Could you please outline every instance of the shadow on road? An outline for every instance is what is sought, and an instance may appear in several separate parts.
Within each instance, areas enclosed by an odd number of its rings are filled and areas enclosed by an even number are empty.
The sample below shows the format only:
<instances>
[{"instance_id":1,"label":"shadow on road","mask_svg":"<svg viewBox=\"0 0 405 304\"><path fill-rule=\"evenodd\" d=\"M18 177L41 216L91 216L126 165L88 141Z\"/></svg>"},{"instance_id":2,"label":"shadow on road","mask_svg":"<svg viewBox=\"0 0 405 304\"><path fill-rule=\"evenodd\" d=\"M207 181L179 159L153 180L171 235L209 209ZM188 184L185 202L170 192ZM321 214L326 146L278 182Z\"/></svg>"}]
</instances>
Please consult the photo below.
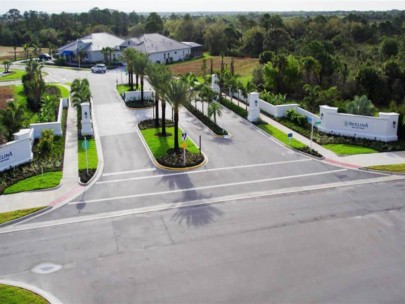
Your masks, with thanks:
<instances>
[{"instance_id":1,"label":"shadow on road","mask_svg":"<svg viewBox=\"0 0 405 304\"><path fill-rule=\"evenodd\" d=\"M194 206L188 206L188 203L195 201L207 200L212 196L204 195L193 189L194 186L189 177L188 174L177 175L173 175L162 177L162 182L168 183L170 189L189 189L184 191L182 197L173 203L182 203L170 220L177 221L180 225L184 223L188 226L201 227L209 224L215 221L215 217L225 214L220 210L211 204L207 204L202 201L200 205Z\"/></svg>"}]
</instances>

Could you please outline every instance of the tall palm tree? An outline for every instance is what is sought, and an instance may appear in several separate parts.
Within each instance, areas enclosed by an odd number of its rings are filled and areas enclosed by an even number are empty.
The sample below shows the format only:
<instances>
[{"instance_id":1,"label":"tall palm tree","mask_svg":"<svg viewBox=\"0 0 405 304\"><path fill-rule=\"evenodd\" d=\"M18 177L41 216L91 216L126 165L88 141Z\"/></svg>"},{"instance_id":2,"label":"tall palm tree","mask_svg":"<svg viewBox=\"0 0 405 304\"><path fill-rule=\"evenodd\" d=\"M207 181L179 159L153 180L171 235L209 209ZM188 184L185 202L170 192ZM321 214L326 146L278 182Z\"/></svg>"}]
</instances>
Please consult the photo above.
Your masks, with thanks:
<instances>
[{"instance_id":1,"label":"tall palm tree","mask_svg":"<svg viewBox=\"0 0 405 304\"><path fill-rule=\"evenodd\" d=\"M191 96L191 92L190 88L187 83L179 79L172 79L166 89L166 99L170 102L174 112L174 149L177 154L180 151L179 146L178 135L179 113L179 108L183 105L190 102Z\"/></svg>"},{"instance_id":2,"label":"tall palm tree","mask_svg":"<svg viewBox=\"0 0 405 304\"><path fill-rule=\"evenodd\" d=\"M128 48L123 51L121 56L121 60L127 64L128 78L128 84L132 92L134 89L133 75L134 73L134 64L136 53L135 49L131 48Z\"/></svg>"},{"instance_id":3,"label":"tall palm tree","mask_svg":"<svg viewBox=\"0 0 405 304\"><path fill-rule=\"evenodd\" d=\"M5 110L0 110L0 119L1 125L3 125L6 130L6 136L8 140L13 140L13 134L22 128L25 117L25 108L23 105L19 105L15 102L9 102Z\"/></svg>"},{"instance_id":4,"label":"tall palm tree","mask_svg":"<svg viewBox=\"0 0 405 304\"><path fill-rule=\"evenodd\" d=\"M91 93L89 83L87 79L75 79L72 83L71 90L72 102L73 106L77 107L78 108L82 102L89 102L91 97Z\"/></svg>"},{"instance_id":5,"label":"tall palm tree","mask_svg":"<svg viewBox=\"0 0 405 304\"><path fill-rule=\"evenodd\" d=\"M26 55L26 59L28 59L29 45L30 44L26 43L22 45L23 48Z\"/></svg>"},{"instance_id":6,"label":"tall palm tree","mask_svg":"<svg viewBox=\"0 0 405 304\"><path fill-rule=\"evenodd\" d=\"M39 111L40 107L40 99L45 89L45 83L42 76L42 65L37 62L38 61L29 60L26 65L26 74L23 75L22 80L25 95L27 96L27 101L30 108L35 112Z\"/></svg>"},{"instance_id":7,"label":"tall palm tree","mask_svg":"<svg viewBox=\"0 0 405 304\"><path fill-rule=\"evenodd\" d=\"M134 70L137 75L139 75L140 79L141 89L141 101L143 104L144 100L144 77L146 74L146 70L149 63L149 59L147 55L143 53L139 52L136 52L134 64Z\"/></svg>"},{"instance_id":8,"label":"tall palm tree","mask_svg":"<svg viewBox=\"0 0 405 304\"><path fill-rule=\"evenodd\" d=\"M222 114L222 107L218 102L214 101L213 103L212 101L208 108L208 115L211 120L212 115L214 118L215 125L217 122L216 117L219 116L219 118Z\"/></svg>"},{"instance_id":9,"label":"tall palm tree","mask_svg":"<svg viewBox=\"0 0 405 304\"><path fill-rule=\"evenodd\" d=\"M164 96L166 88L168 84L172 77L171 71L169 70L167 66L159 64L149 64L146 70L146 75L148 75L149 80L150 84L154 87L155 91L155 126L158 127L159 125L159 99L161 99L162 109L162 136L166 136L165 114L166 110L166 104Z\"/></svg>"},{"instance_id":10,"label":"tall palm tree","mask_svg":"<svg viewBox=\"0 0 405 304\"><path fill-rule=\"evenodd\" d=\"M215 98L216 94L211 88L211 87L206 84L205 84L203 85L202 85L199 91L199 95L202 101L202 112L204 115L204 102L211 103L214 98Z\"/></svg>"}]
</instances>

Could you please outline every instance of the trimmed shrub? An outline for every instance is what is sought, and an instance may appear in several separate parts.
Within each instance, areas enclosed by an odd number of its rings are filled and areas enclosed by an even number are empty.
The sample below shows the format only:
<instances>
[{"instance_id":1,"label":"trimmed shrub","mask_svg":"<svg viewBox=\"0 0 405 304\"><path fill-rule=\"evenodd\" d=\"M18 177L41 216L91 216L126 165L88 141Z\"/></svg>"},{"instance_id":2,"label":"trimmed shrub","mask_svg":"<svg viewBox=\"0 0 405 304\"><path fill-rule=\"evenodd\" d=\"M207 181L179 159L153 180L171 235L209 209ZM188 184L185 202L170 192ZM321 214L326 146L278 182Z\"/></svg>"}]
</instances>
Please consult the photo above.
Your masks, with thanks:
<instances>
[{"instance_id":1,"label":"trimmed shrub","mask_svg":"<svg viewBox=\"0 0 405 304\"><path fill-rule=\"evenodd\" d=\"M200 111L196 108L190 103L183 106L188 110L217 135L227 135L228 133L227 131L220 127L208 117L206 116Z\"/></svg>"}]
</instances>

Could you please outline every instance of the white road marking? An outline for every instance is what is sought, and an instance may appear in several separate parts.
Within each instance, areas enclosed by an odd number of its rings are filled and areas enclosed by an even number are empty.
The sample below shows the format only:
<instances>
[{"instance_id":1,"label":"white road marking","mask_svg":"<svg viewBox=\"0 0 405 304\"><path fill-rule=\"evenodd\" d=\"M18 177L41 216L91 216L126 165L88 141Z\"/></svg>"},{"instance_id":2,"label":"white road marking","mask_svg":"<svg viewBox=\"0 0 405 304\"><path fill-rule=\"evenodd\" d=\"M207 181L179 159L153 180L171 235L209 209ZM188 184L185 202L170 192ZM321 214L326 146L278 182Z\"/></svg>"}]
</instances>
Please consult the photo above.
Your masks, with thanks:
<instances>
[{"instance_id":1,"label":"white road marking","mask_svg":"<svg viewBox=\"0 0 405 304\"><path fill-rule=\"evenodd\" d=\"M231 201L257 198L267 196L272 196L284 194L292 194L309 191L322 190L333 188L347 187L368 184L392 181L405 179L405 176L393 175L369 179L364 179L352 181L338 182L320 185L315 185L299 187L295 187L265 191L226 196L207 199L184 202L180 202L169 204L163 204L139 208L108 212L85 216L68 218L37 223L33 223L16 226L9 226L0 230L0 234L4 234L12 232L17 232L71 224L100 220L116 218L126 216L164 211L174 209L219 203L225 203ZM267 200L262 203L268 203L272 201Z\"/></svg>"},{"instance_id":2,"label":"white road marking","mask_svg":"<svg viewBox=\"0 0 405 304\"><path fill-rule=\"evenodd\" d=\"M158 170L155 168L147 168L145 169L133 170L127 171L123 171L107 173L102 174L102 176L107 176L122 175L134 173L143 172L149 172Z\"/></svg>"},{"instance_id":3,"label":"white road marking","mask_svg":"<svg viewBox=\"0 0 405 304\"><path fill-rule=\"evenodd\" d=\"M203 170L193 171L181 172L164 174L149 176L136 177L132 178L120 179L104 181L100 181L95 184L101 184L121 182L135 180L155 178L159 178L172 176L183 175L199 174L208 172L240 169L259 167L277 165L294 163L299 162L304 162L312 160L310 159L301 159L299 160L287 161L268 163L248 165L237 166L217 168ZM142 170L137 170L133 171L127 171L112 173L103 174L103 176L115 175L142 172ZM150 169L143 169L146 171L155 171L157 170L152 168Z\"/></svg>"},{"instance_id":4,"label":"white road marking","mask_svg":"<svg viewBox=\"0 0 405 304\"><path fill-rule=\"evenodd\" d=\"M182 192L196 191L209 189L229 187L258 183L262 183L271 181L291 179L305 177L321 175L330 174L349 170L347 169L339 169L337 170L320 172L303 174L290 176L263 179L247 181L236 182L232 183L218 184L191 188L181 189L163 191L159 192L149 193L136 194L132 195L103 198L69 203L69 205L74 205L86 203L102 202L107 201L127 199L139 197L152 196L160 195L177 193Z\"/></svg>"}]
</instances>

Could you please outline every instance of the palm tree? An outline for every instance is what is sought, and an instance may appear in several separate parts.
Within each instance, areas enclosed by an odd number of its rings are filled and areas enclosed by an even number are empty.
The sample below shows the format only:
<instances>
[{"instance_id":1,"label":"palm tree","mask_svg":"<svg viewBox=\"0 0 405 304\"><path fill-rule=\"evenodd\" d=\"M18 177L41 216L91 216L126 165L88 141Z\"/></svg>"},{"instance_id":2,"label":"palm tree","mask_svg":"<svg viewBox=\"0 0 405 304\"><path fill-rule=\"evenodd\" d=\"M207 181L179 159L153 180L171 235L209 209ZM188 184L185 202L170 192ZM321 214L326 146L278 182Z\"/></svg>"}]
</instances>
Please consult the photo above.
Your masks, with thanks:
<instances>
[{"instance_id":1,"label":"palm tree","mask_svg":"<svg viewBox=\"0 0 405 304\"><path fill-rule=\"evenodd\" d=\"M148 56L143 53L139 52L136 52L134 64L134 70L136 74L140 76L141 88L141 101L143 104L144 100L144 75L145 77L147 67L149 63L149 59ZM138 88L138 83L137 86Z\"/></svg>"},{"instance_id":2,"label":"palm tree","mask_svg":"<svg viewBox=\"0 0 405 304\"><path fill-rule=\"evenodd\" d=\"M247 102L248 94L253 91L257 89L256 88L253 82L249 81L244 84L241 82L238 84L240 85L239 88L241 91L243 98L244 96L246 107L246 112L247 110Z\"/></svg>"},{"instance_id":3,"label":"palm tree","mask_svg":"<svg viewBox=\"0 0 405 304\"><path fill-rule=\"evenodd\" d=\"M216 94L211 88L211 87L205 84L203 85L202 85L199 91L199 95L202 101L202 112L204 115L204 102L211 103L214 98L215 98Z\"/></svg>"},{"instance_id":4,"label":"palm tree","mask_svg":"<svg viewBox=\"0 0 405 304\"><path fill-rule=\"evenodd\" d=\"M208 108L208 115L211 120L212 115L214 118L215 125L217 123L216 118L218 114L219 118L222 114L222 107L218 102L214 101L213 103L212 101Z\"/></svg>"},{"instance_id":5,"label":"palm tree","mask_svg":"<svg viewBox=\"0 0 405 304\"><path fill-rule=\"evenodd\" d=\"M40 105L40 99L45 89L45 83L42 76L42 66L37 61L29 60L26 65L26 74L23 75L22 80L25 95L27 96L27 101L30 108L35 112L39 111Z\"/></svg>"},{"instance_id":6,"label":"palm tree","mask_svg":"<svg viewBox=\"0 0 405 304\"><path fill-rule=\"evenodd\" d=\"M349 102L346 106L346 112L352 114L369 116L373 116L375 109L374 105L372 103L367 97L366 95L361 95L363 96L355 96L353 101Z\"/></svg>"},{"instance_id":7,"label":"palm tree","mask_svg":"<svg viewBox=\"0 0 405 304\"><path fill-rule=\"evenodd\" d=\"M25 117L25 108L23 105L19 105L15 102L9 102L5 110L0 110L0 119L1 125L3 125L6 130L6 136L8 140L13 140L13 134L22 128Z\"/></svg>"},{"instance_id":8,"label":"palm tree","mask_svg":"<svg viewBox=\"0 0 405 304\"><path fill-rule=\"evenodd\" d=\"M26 59L28 59L29 44L27 43L23 44L22 46L26 55Z\"/></svg>"},{"instance_id":9,"label":"palm tree","mask_svg":"<svg viewBox=\"0 0 405 304\"><path fill-rule=\"evenodd\" d=\"M121 56L121 60L127 64L128 78L128 84L132 92L134 89L133 75L134 73L134 64L136 53L135 49L131 48L128 48L123 51Z\"/></svg>"},{"instance_id":10,"label":"palm tree","mask_svg":"<svg viewBox=\"0 0 405 304\"><path fill-rule=\"evenodd\" d=\"M162 105L162 136L166 136L165 114L166 104L164 97L165 90L169 82L172 77L171 71L169 70L167 66L159 64L151 64L146 68L146 73L148 76L150 84L154 87L155 91L155 108L156 106L155 113L155 126L158 127L159 125L159 99L161 99Z\"/></svg>"},{"instance_id":11,"label":"palm tree","mask_svg":"<svg viewBox=\"0 0 405 304\"><path fill-rule=\"evenodd\" d=\"M80 104L84 102L89 102L91 97L91 93L88 80L86 79L75 79L72 83L71 90L72 102L73 106L79 108Z\"/></svg>"},{"instance_id":12,"label":"palm tree","mask_svg":"<svg viewBox=\"0 0 405 304\"><path fill-rule=\"evenodd\" d=\"M174 112L174 149L177 154L180 151L179 146L178 135L179 113L179 109L181 105L185 104L190 102L191 96L191 92L189 87L187 83L181 80L177 79L172 79L166 89L166 99L170 102Z\"/></svg>"}]
</instances>

